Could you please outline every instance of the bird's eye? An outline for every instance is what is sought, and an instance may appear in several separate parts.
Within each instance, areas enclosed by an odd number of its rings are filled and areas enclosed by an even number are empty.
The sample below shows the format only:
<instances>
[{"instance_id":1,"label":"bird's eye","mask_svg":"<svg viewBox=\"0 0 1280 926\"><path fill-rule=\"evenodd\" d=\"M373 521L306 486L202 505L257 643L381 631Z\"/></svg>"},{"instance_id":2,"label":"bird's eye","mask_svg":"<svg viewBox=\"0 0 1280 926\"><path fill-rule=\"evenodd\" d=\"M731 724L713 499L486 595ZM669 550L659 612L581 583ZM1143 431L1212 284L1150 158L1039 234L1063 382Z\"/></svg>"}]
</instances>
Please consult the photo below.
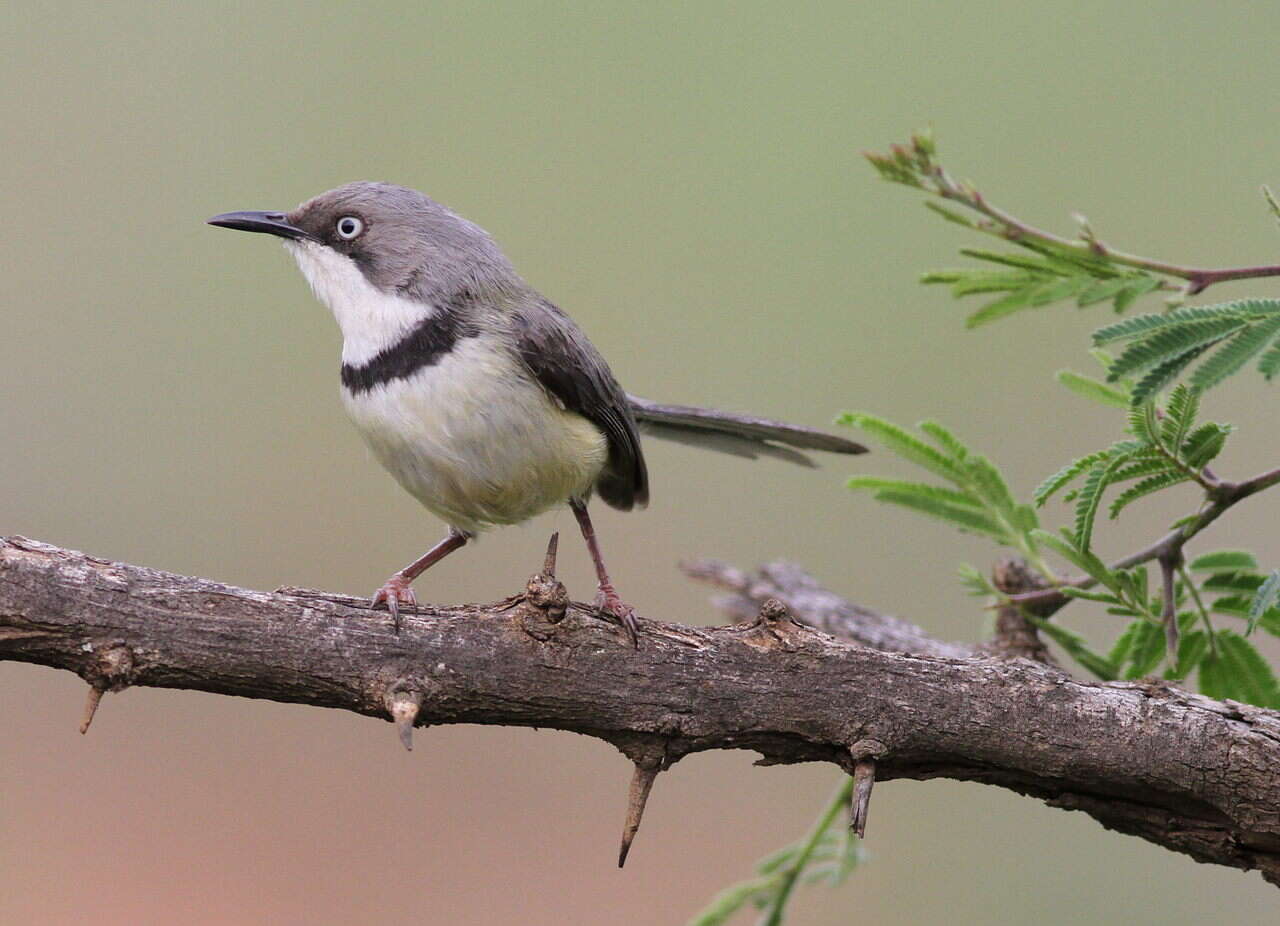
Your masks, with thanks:
<instances>
[{"instance_id":1,"label":"bird's eye","mask_svg":"<svg viewBox=\"0 0 1280 926\"><path fill-rule=\"evenodd\" d=\"M342 238L346 240L350 240L355 238L361 234L364 229L364 223L360 218L353 216L343 216L337 220L336 225L337 234Z\"/></svg>"}]
</instances>

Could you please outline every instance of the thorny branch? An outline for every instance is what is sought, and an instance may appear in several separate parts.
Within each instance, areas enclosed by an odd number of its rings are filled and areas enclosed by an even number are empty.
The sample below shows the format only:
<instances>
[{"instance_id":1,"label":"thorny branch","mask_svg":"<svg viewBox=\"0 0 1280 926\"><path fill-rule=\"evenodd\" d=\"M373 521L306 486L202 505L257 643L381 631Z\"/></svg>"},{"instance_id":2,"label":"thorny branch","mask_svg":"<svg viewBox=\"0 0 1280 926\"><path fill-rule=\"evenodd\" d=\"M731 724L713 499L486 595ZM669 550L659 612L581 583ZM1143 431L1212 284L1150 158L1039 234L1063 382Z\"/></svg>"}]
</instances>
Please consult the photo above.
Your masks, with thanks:
<instances>
[{"instance_id":1,"label":"thorny branch","mask_svg":"<svg viewBox=\"0 0 1280 926\"><path fill-rule=\"evenodd\" d=\"M94 558L21 538L0 541L0 657L74 671L101 693L133 685L196 690L343 709L395 723L403 743L415 726L462 722L547 727L592 735L620 749L637 766L623 847L624 855L656 776L685 755L709 749L754 749L766 765L824 760L854 776L855 823L864 824L873 780L948 778L997 785L1093 816L1105 826L1206 861L1260 872L1280 884L1280 713L1229 702L1219 702L1160 683L1089 683L1033 660L1001 658L930 638L916 626L844 602L794 567L773 564L752 575L711 563L698 564L698 573L730 589L733 614L754 605L749 621L708 629L644 619L637 651L621 629L568 598L554 574L553 553L523 593L493 604L422 608L405 616L403 632L395 636L385 613L370 612L365 601L294 589L271 594Z\"/></svg>"}]
</instances>

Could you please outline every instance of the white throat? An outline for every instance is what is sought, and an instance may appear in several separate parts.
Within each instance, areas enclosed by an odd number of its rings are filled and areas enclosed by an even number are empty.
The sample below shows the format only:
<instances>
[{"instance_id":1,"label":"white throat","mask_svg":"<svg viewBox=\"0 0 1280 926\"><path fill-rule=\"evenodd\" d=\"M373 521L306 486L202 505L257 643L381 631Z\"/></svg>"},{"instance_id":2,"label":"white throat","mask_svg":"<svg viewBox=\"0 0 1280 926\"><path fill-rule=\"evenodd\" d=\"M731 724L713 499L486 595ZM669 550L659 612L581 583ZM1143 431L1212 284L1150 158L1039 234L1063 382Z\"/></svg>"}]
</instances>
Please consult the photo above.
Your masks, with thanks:
<instances>
[{"instance_id":1,"label":"white throat","mask_svg":"<svg viewBox=\"0 0 1280 926\"><path fill-rule=\"evenodd\" d=\"M419 322L435 313L434 307L397 295L383 293L367 281L354 260L324 245L304 240L285 241L286 249L292 253L317 298L331 309L343 335L342 362L357 367L398 342Z\"/></svg>"}]
</instances>

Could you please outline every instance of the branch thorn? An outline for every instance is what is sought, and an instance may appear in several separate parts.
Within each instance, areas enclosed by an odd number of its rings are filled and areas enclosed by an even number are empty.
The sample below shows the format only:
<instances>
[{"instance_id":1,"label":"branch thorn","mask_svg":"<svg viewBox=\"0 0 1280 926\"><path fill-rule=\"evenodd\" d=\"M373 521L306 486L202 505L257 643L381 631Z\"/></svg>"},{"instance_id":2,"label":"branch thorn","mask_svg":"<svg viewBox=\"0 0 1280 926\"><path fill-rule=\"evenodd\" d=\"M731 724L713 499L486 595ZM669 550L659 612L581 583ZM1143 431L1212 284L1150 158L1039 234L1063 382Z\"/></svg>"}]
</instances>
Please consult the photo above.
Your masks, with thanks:
<instances>
[{"instance_id":1,"label":"branch thorn","mask_svg":"<svg viewBox=\"0 0 1280 926\"><path fill-rule=\"evenodd\" d=\"M859 838L864 837L869 810L869 804L875 781L876 759L885 753L884 745L874 740L861 740L849 749L854 760L854 770L853 775L854 785L850 800L850 827Z\"/></svg>"},{"instance_id":2,"label":"branch thorn","mask_svg":"<svg viewBox=\"0 0 1280 926\"><path fill-rule=\"evenodd\" d=\"M554 532L549 539L542 574L547 577L554 579L557 560L559 532Z\"/></svg>"},{"instance_id":3,"label":"branch thorn","mask_svg":"<svg viewBox=\"0 0 1280 926\"><path fill-rule=\"evenodd\" d=\"M120 645L113 645L101 651L96 659L84 667L83 674L90 686L79 730L82 735L86 734L91 725L103 695L109 691L117 692L127 688L131 680L134 666L132 654L127 647Z\"/></svg>"},{"instance_id":4,"label":"branch thorn","mask_svg":"<svg viewBox=\"0 0 1280 926\"><path fill-rule=\"evenodd\" d=\"M627 812L618 860L618 867L622 868L625 864L633 840L639 828L648 797L654 782L660 770L659 766L646 766L636 762L630 785Z\"/></svg>"},{"instance_id":5,"label":"branch thorn","mask_svg":"<svg viewBox=\"0 0 1280 926\"><path fill-rule=\"evenodd\" d=\"M421 709L422 697L419 692L407 690L396 690L386 697L386 706L397 728L400 740L407 751L413 751L412 738L413 730Z\"/></svg>"},{"instance_id":6,"label":"branch thorn","mask_svg":"<svg viewBox=\"0 0 1280 926\"><path fill-rule=\"evenodd\" d=\"M103 695L107 689L94 685L90 685L83 713L82 722L79 728L81 735L86 734L91 724Z\"/></svg>"},{"instance_id":7,"label":"branch thorn","mask_svg":"<svg viewBox=\"0 0 1280 926\"><path fill-rule=\"evenodd\" d=\"M563 619L569 604L569 598L563 583L556 579L555 572L557 560L559 532L555 532L550 536L541 572L531 577L526 584L525 600L543 613L548 623L557 624Z\"/></svg>"}]
</instances>

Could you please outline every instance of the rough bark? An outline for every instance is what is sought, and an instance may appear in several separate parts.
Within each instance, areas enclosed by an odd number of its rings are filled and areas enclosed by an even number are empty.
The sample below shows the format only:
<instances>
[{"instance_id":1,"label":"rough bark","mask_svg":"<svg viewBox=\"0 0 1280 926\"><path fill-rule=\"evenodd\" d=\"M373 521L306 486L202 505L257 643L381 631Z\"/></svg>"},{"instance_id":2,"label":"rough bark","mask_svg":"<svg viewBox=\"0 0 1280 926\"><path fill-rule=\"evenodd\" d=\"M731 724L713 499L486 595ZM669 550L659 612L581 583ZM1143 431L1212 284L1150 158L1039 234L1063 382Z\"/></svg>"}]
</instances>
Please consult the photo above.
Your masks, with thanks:
<instances>
[{"instance_id":1,"label":"rough bark","mask_svg":"<svg viewBox=\"0 0 1280 926\"><path fill-rule=\"evenodd\" d=\"M385 612L372 613L362 601L300 590L266 593L99 559L18 538L0 541L0 657L77 671L98 693L132 685L191 689L345 709L396 722L404 739L415 726L462 722L550 727L592 735L614 744L637 763L642 781L692 751L727 748L756 750L766 764L822 760L883 779L947 777L999 785L1094 817L1105 825L1205 861L1259 871L1280 884L1280 713L1193 695L1160 683L1087 683L1032 660L999 658L931 640L917 627L844 603L795 568L774 565L755 577L703 563L701 573L736 587L735 599L757 605L753 619L726 627L698 628L644 619L637 651L621 629L571 601L553 577L537 575L523 594L491 605L430 608L406 615L397 637ZM802 620L862 641L847 643Z\"/></svg>"}]
</instances>

